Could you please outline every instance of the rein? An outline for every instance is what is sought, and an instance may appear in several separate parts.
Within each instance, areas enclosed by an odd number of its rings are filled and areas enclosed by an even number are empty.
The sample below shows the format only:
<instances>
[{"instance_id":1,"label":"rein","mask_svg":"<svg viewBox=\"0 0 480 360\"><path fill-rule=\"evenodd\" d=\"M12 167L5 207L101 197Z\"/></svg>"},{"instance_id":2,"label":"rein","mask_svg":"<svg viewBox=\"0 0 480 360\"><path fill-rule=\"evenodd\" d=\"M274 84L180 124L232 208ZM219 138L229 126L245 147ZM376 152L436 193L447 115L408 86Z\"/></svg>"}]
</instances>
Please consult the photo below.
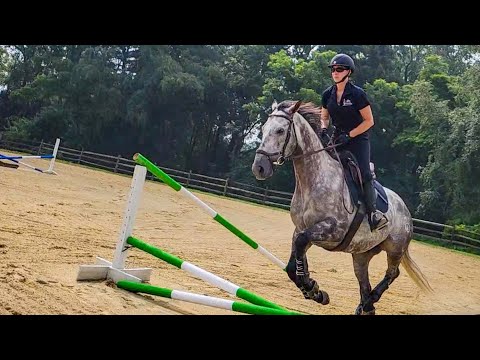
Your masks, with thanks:
<instances>
[{"instance_id":1,"label":"rein","mask_svg":"<svg viewBox=\"0 0 480 360\"><path fill-rule=\"evenodd\" d=\"M281 152L269 153L260 149L256 150L256 154L261 154L267 156L272 163L276 165L280 166L284 164L285 160L289 160L309 156L318 153L325 150L333 149L343 144L333 144L318 150L312 151L302 154L297 155L293 155L299 145L297 141L295 148L290 156L285 156L284 153L289 142L291 136L291 132L292 128L296 139L297 138L296 133L295 127L293 122L293 118L287 114L273 114L273 113L268 116L269 118L273 116L281 117L286 119L290 122L287 132L286 138L283 146ZM270 158L271 156L275 156L280 155L277 161L273 162Z\"/></svg>"},{"instance_id":2,"label":"rein","mask_svg":"<svg viewBox=\"0 0 480 360\"><path fill-rule=\"evenodd\" d=\"M327 150L333 149L343 144L333 144L318 150L313 151L298 155L293 155L287 158L292 159L299 158L312 155L316 153L318 153L322 151Z\"/></svg>"},{"instance_id":3,"label":"rein","mask_svg":"<svg viewBox=\"0 0 480 360\"><path fill-rule=\"evenodd\" d=\"M275 165L280 166L284 164L285 160L295 159L304 157L319 153L325 150L335 149L335 154L342 170L344 181L342 183L342 194L344 190L346 179L345 174L345 170L343 167L338 154L335 148L343 144L332 144L320 149L297 155L293 155L298 147L298 141L296 141L295 149L293 150L291 155L285 157L284 153L288 144L290 140L292 128L296 140L297 136L292 116L286 113L282 114L275 114L271 113L268 117L276 116L284 118L289 121L289 126L287 132L285 141L281 151L279 152L269 153L263 150L259 149L255 150L257 154L261 154L267 156L270 162ZM343 197L343 205L345 209L349 214L353 213L355 207L352 202L352 211L348 210L345 204L345 200ZM275 156L280 155L276 161L271 161L271 156Z\"/></svg>"}]
</instances>

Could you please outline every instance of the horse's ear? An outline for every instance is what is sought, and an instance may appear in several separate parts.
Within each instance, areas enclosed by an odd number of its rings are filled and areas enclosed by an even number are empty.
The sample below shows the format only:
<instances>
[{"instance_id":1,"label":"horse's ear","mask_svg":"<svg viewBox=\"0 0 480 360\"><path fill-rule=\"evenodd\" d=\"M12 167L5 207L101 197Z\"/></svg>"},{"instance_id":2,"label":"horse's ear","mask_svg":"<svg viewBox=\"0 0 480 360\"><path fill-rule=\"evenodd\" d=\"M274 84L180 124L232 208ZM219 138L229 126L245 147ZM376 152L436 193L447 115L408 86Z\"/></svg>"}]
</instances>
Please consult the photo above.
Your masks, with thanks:
<instances>
[{"instance_id":1,"label":"horse's ear","mask_svg":"<svg viewBox=\"0 0 480 360\"><path fill-rule=\"evenodd\" d=\"M300 106L302 102L303 101L297 101L296 103L287 109L287 111L288 113L293 115L297 111Z\"/></svg>"},{"instance_id":2,"label":"horse's ear","mask_svg":"<svg viewBox=\"0 0 480 360\"><path fill-rule=\"evenodd\" d=\"M274 98L274 103L273 101L271 108L272 106L272 111L275 111L277 109L278 105L276 100Z\"/></svg>"}]
</instances>

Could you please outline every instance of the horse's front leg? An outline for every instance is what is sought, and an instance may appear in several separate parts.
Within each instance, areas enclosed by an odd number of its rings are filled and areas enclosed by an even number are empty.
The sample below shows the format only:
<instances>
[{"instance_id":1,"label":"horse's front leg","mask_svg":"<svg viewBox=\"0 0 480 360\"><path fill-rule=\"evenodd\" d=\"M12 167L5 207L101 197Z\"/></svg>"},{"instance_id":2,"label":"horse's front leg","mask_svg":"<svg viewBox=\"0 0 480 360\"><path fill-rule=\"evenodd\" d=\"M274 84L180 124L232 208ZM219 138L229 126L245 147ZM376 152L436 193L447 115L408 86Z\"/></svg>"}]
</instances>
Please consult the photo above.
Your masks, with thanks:
<instances>
[{"instance_id":1,"label":"horse's front leg","mask_svg":"<svg viewBox=\"0 0 480 360\"><path fill-rule=\"evenodd\" d=\"M305 298L314 300L319 303L325 305L329 303L329 295L324 291L320 290L318 284L315 280L310 278L308 268L308 263L306 253L311 246L313 241L332 241L332 237L334 233L336 223L333 218L330 218L315 224L311 227L301 232L295 231L292 241L292 250L287 269L288 276L302 292Z\"/></svg>"}]
</instances>

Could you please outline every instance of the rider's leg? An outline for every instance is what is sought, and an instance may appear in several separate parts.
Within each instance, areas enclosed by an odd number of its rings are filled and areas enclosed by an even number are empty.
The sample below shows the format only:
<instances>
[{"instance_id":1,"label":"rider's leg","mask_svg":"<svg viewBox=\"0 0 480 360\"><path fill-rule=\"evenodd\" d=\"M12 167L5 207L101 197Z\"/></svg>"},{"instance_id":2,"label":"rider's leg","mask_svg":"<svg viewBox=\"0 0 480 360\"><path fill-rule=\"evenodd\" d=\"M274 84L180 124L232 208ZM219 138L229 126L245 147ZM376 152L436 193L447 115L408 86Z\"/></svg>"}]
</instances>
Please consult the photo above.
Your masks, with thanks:
<instances>
[{"instance_id":1,"label":"rider's leg","mask_svg":"<svg viewBox=\"0 0 480 360\"><path fill-rule=\"evenodd\" d=\"M376 209L376 192L374 188L373 177L370 168L370 143L368 138L359 138L353 140L349 148L354 154L358 162L363 182L364 198L368 215L368 220L372 231L383 228L388 222L388 220L383 213Z\"/></svg>"},{"instance_id":2,"label":"rider's leg","mask_svg":"<svg viewBox=\"0 0 480 360\"><path fill-rule=\"evenodd\" d=\"M388 222L388 220L383 213L376 209L376 192L373 183L373 179L372 179L365 183L364 184L364 189L365 199L367 211L369 214L369 223L372 231L383 228Z\"/></svg>"}]
</instances>

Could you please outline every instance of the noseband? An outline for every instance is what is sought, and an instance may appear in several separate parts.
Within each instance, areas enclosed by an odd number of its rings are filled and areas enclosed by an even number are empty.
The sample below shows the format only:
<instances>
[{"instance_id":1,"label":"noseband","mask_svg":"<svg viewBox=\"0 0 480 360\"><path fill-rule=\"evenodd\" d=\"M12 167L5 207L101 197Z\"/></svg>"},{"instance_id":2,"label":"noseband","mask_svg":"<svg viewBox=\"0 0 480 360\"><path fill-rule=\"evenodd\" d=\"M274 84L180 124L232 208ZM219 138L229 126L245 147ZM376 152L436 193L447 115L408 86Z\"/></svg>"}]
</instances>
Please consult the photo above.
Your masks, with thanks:
<instances>
[{"instance_id":1,"label":"noseband","mask_svg":"<svg viewBox=\"0 0 480 360\"><path fill-rule=\"evenodd\" d=\"M290 123L287 132L286 139L281 152L269 153L263 150L257 149L255 153L260 154L267 156L269 160L272 164L280 166L284 164L285 160L291 158L293 159L308 156L327 150L334 149L337 147L343 145L340 143L329 145L321 149L316 150L306 153L294 156L292 156L295 152L298 146L298 141L296 144L295 148L292 153L286 157L284 153L290 139L292 127L296 139L297 139L295 127L293 121L293 117L286 114L273 114L273 113L268 116L269 118L274 116L281 117L287 119ZM280 155L277 160L278 161L273 162L270 157ZM337 156L338 159L338 153Z\"/></svg>"},{"instance_id":2,"label":"noseband","mask_svg":"<svg viewBox=\"0 0 480 360\"><path fill-rule=\"evenodd\" d=\"M281 152L269 153L263 150L257 149L255 153L260 154L267 156L272 163L279 166L284 164L285 160L292 155L295 151L296 147L290 156L285 157L284 153L289 142L291 135L292 127L296 139L296 134L294 125L293 121L293 117L286 114L276 114L270 113L268 118L275 116L284 118L288 120L290 124L287 130L286 138L283 146ZM270 158L277 155L280 155L274 163Z\"/></svg>"}]
</instances>

